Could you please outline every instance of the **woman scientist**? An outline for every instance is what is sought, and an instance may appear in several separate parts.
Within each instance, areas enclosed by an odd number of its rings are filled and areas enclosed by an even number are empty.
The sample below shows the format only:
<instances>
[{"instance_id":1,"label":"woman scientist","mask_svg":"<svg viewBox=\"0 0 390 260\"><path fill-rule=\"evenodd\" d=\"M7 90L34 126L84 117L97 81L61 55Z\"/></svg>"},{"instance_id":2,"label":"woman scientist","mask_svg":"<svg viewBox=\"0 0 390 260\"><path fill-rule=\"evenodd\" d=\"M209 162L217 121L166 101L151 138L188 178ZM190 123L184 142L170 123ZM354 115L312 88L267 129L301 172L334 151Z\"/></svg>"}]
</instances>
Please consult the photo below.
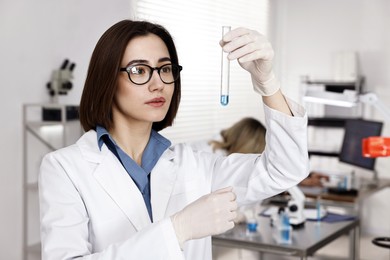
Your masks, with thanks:
<instances>
[{"instance_id":1,"label":"woman scientist","mask_svg":"<svg viewBox=\"0 0 390 260\"><path fill-rule=\"evenodd\" d=\"M124 20L115 24L104 33L98 42L92 55L80 104L80 121L86 133L75 144L46 155L42 162L39 181L41 220L42 259L185 259L190 260L211 259L211 235L219 234L233 228L237 205L260 200L281 192L296 184L308 174L308 159L306 131L307 119L303 108L284 97L279 88L279 84L272 71L273 50L265 37L254 31L239 27L226 34L220 44L229 55L229 60L237 59L241 66L251 74L254 90L262 95L267 123L267 147L262 156L241 154L224 157L194 151L188 144L173 145L157 132L172 125L178 109L180 98L180 66L172 37L162 26L148 22Z\"/></svg>"}]
</instances>

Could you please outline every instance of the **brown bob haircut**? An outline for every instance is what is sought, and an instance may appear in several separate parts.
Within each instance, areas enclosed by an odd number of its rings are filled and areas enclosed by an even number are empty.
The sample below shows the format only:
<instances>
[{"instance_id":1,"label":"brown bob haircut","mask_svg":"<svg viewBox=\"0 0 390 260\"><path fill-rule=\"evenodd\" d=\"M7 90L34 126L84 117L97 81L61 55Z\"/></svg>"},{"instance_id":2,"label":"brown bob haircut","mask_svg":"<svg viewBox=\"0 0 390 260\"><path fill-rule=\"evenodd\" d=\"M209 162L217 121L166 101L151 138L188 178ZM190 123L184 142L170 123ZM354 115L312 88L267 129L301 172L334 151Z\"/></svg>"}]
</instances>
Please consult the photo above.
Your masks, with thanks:
<instances>
[{"instance_id":1,"label":"brown bob haircut","mask_svg":"<svg viewBox=\"0 0 390 260\"><path fill-rule=\"evenodd\" d=\"M138 21L124 20L115 24L106 31L101 37L97 43L91 58L81 99L79 111L80 122L85 132L95 128L98 124L109 130L112 126L112 107L117 89L117 80L123 56L129 41L138 36L145 36L149 34L154 34L163 40L168 49L172 64L179 64L177 53L173 40L169 32L165 28L160 25L144 21ZM178 110L181 94L181 82L180 78L174 82L174 90L171 102L166 116L162 121L153 123L152 127L155 131L159 131L167 127L172 125Z\"/></svg>"}]
</instances>

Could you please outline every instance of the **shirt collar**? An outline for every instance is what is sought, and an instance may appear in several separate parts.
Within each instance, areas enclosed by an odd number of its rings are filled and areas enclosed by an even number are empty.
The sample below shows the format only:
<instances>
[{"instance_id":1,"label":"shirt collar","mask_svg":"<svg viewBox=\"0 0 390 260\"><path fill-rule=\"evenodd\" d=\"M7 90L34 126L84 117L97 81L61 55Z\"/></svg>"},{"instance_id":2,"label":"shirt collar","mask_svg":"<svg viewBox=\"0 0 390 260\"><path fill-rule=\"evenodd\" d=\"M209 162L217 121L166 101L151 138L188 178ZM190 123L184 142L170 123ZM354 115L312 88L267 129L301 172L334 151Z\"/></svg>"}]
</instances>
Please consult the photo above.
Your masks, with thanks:
<instances>
[{"instance_id":1,"label":"shirt collar","mask_svg":"<svg viewBox=\"0 0 390 260\"><path fill-rule=\"evenodd\" d=\"M115 142L112 138L108 131L103 127L99 125L97 125L96 130L98 144L100 151L105 141L105 138L107 138L106 140L112 143L113 144L115 144Z\"/></svg>"},{"instance_id":2,"label":"shirt collar","mask_svg":"<svg viewBox=\"0 0 390 260\"><path fill-rule=\"evenodd\" d=\"M152 130L151 133L151 140L148 142L152 142L152 147L156 147L157 146L164 151L171 146L171 142L166 138L164 137L154 130ZM109 133L103 126L97 125L96 129L98 146L99 146L100 151L106 139L108 141L112 144L116 144L115 142ZM157 152L160 153L162 152Z\"/></svg>"},{"instance_id":3,"label":"shirt collar","mask_svg":"<svg viewBox=\"0 0 390 260\"><path fill-rule=\"evenodd\" d=\"M143 168L148 172L150 172L166 149L170 147L171 143L170 141L161 135L157 132L153 130L152 129L149 142L145 149L142 160L142 168Z\"/></svg>"}]
</instances>

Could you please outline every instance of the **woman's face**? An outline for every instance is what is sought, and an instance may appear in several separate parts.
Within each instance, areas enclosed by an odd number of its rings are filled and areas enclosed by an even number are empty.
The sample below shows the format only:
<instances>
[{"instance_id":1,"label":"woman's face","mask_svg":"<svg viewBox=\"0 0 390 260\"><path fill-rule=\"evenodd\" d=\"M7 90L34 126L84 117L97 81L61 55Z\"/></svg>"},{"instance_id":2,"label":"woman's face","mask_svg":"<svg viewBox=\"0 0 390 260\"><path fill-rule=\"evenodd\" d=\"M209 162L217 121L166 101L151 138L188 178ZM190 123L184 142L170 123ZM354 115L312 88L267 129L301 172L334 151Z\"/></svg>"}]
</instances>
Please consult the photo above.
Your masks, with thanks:
<instances>
[{"instance_id":1,"label":"woman's face","mask_svg":"<svg viewBox=\"0 0 390 260\"><path fill-rule=\"evenodd\" d=\"M131 82L126 72L120 72L118 79L118 86L113 107L113 115L114 125L120 122L133 123L131 124L143 122L151 124L154 122L158 122L164 119L169 108L174 90L174 83L170 84L166 84L162 82L156 70L154 70L150 81L143 85L137 85ZM149 35L136 37L129 42L126 48L121 64L122 68L132 65L141 64L145 64L153 67L160 67L165 64L171 64L170 57L167 47L164 42L157 36L153 34L147 34Z\"/></svg>"}]
</instances>

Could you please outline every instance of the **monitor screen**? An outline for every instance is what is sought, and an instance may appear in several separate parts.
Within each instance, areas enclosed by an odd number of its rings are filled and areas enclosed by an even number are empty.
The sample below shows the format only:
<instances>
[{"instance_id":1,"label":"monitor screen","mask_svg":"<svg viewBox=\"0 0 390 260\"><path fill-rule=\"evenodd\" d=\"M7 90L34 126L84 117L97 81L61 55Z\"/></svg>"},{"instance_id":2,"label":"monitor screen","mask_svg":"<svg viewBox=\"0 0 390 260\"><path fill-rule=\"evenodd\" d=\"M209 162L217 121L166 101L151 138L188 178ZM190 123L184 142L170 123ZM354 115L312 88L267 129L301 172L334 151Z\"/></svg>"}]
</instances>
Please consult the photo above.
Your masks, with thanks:
<instances>
[{"instance_id":1,"label":"monitor screen","mask_svg":"<svg viewBox=\"0 0 390 260\"><path fill-rule=\"evenodd\" d=\"M345 131L344 135L343 142L339 156L339 161L347 163L356 166L371 170L374 170L375 162L375 158L366 158L362 156L362 139L371 136L380 136L381 134L383 123L381 122L371 121L359 119L348 119L345 123Z\"/></svg>"}]
</instances>

